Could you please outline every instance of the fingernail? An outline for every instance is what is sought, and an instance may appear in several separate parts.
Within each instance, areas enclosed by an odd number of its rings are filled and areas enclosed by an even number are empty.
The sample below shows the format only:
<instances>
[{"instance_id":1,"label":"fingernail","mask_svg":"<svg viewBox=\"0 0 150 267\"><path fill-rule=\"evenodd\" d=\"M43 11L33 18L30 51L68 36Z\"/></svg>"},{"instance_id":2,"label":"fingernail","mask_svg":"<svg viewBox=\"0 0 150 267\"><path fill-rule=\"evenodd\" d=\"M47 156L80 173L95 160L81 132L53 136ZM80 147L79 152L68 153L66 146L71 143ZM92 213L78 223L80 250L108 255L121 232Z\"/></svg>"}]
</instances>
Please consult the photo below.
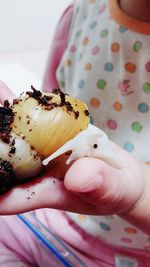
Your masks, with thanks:
<instances>
[{"instance_id":1,"label":"fingernail","mask_svg":"<svg viewBox=\"0 0 150 267\"><path fill-rule=\"evenodd\" d=\"M103 179L103 177L101 175L97 174L97 175L91 178L87 181L84 183L81 184L81 186L80 184L76 190L78 192L88 192L93 191L100 187L102 183Z\"/></svg>"}]
</instances>

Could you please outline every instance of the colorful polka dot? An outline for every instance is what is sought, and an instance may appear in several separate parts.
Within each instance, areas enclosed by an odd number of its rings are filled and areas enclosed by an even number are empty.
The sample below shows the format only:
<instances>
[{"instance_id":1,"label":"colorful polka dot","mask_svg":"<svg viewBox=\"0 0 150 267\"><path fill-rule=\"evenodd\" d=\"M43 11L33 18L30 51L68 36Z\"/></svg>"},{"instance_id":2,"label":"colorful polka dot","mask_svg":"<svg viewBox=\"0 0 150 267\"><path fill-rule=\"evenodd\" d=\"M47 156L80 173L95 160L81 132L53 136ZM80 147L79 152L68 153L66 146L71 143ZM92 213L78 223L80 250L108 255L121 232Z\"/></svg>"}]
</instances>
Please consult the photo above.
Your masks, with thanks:
<instances>
[{"instance_id":1,"label":"colorful polka dot","mask_svg":"<svg viewBox=\"0 0 150 267\"><path fill-rule=\"evenodd\" d=\"M82 30L80 30L76 32L76 37L80 37L82 34Z\"/></svg>"},{"instance_id":2,"label":"colorful polka dot","mask_svg":"<svg viewBox=\"0 0 150 267\"><path fill-rule=\"evenodd\" d=\"M100 90L101 89L105 89L105 88L107 84L105 80L101 79L99 81L98 79L97 86Z\"/></svg>"},{"instance_id":3,"label":"colorful polka dot","mask_svg":"<svg viewBox=\"0 0 150 267\"><path fill-rule=\"evenodd\" d=\"M107 8L106 3L105 3L101 5L99 10L99 14L102 14L106 9Z\"/></svg>"},{"instance_id":4,"label":"colorful polka dot","mask_svg":"<svg viewBox=\"0 0 150 267\"><path fill-rule=\"evenodd\" d=\"M73 44L70 48L70 52L74 53L76 50L76 46L74 45Z\"/></svg>"},{"instance_id":5,"label":"colorful polka dot","mask_svg":"<svg viewBox=\"0 0 150 267\"><path fill-rule=\"evenodd\" d=\"M92 64L90 63L86 63L84 67L84 68L86 71L90 71L92 68Z\"/></svg>"},{"instance_id":6,"label":"colorful polka dot","mask_svg":"<svg viewBox=\"0 0 150 267\"><path fill-rule=\"evenodd\" d=\"M119 51L120 47L121 46L117 43L112 43L111 48L112 52L114 52L114 53Z\"/></svg>"},{"instance_id":7,"label":"colorful polka dot","mask_svg":"<svg viewBox=\"0 0 150 267\"><path fill-rule=\"evenodd\" d=\"M82 45L87 45L89 42L89 38L88 37L84 37L82 41Z\"/></svg>"},{"instance_id":8,"label":"colorful polka dot","mask_svg":"<svg viewBox=\"0 0 150 267\"><path fill-rule=\"evenodd\" d=\"M96 2L96 0L89 0L89 4L90 3L92 4Z\"/></svg>"},{"instance_id":9,"label":"colorful polka dot","mask_svg":"<svg viewBox=\"0 0 150 267\"><path fill-rule=\"evenodd\" d=\"M142 47L142 43L140 41L136 41L133 45L133 49L135 52L139 52Z\"/></svg>"},{"instance_id":10,"label":"colorful polka dot","mask_svg":"<svg viewBox=\"0 0 150 267\"><path fill-rule=\"evenodd\" d=\"M79 214L79 220L82 221L86 221L87 217L86 215Z\"/></svg>"},{"instance_id":11,"label":"colorful polka dot","mask_svg":"<svg viewBox=\"0 0 150 267\"><path fill-rule=\"evenodd\" d=\"M61 88L65 88L65 80L64 82L63 80L59 82Z\"/></svg>"},{"instance_id":12,"label":"colorful polka dot","mask_svg":"<svg viewBox=\"0 0 150 267\"><path fill-rule=\"evenodd\" d=\"M132 239L126 237L122 237L121 240L122 242L127 243L132 243Z\"/></svg>"},{"instance_id":13,"label":"colorful polka dot","mask_svg":"<svg viewBox=\"0 0 150 267\"><path fill-rule=\"evenodd\" d=\"M128 142L127 141L124 145L124 149L129 152L131 153L134 149L134 145L132 143Z\"/></svg>"},{"instance_id":14,"label":"colorful polka dot","mask_svg":"<svg viewBox=\"0 0 150 267\"><path fill-rule=\"evenodd\" d=\"M71 64L71 60L69 59L67 59L65 63L66 63L66 66L70 66Z\"/></svg>"},{"instance_id":15,"label":"colorful polka dot","mask_svg":"<svg viewBox=\"0 0 150 267\"><path fill-rule=\"evenodd\" d=\"M127 30L127 28L122 26L121 27L120 25L119 30L121 33L125 33Z\"/></svg>"},{"instance_id":16,"label":"colorful polka dot","mask_svg":"<svg viewBox=\"0 0 150 267\"><path fill-rule=\"evenodd\" d=\"M134 73L136 70L136 65L134 63L130 62L129 62L125 64L125 67L126 71L131 72L129 73Z\"/></svg>"},{"instance_id":17,"label":"colorful polka dot","mask_svg":"<svg viewBox=\"0 0 150 267\"><path fill-rule=\"evenodd\" d=\"M147 113L149 111L149 107L147 103L140 103L138 106L138 110L142 113Z\"/></svg>"},{"instance_id":18,"label":"colorful polka dot","mask_svg":"<svg viewBox=\"0 0 150 267\"><path fill-rule=\"evenodd\" d=\"M144 82L143 89L145 93L150 93L150 83L149 82L146 82L145 84Z\"/></svg>"},{"instance_id":19,"label":"colorful polka dot","mask_svg":"<svg viewBox=\"0 0 150 267\"><path fill-rule=\"evenodd\" d=\"M137 229L132 227L127 227L123 230L127 233L130 234L137 234Z\"/></svg>"},{"instance_id":20,"label":"colorful polka dot","mask_svg":"<svg viewBox=\"0 0 150 267\"><path fill-rule=\"evenodd\" d=\"M100 47L98 46L94 46L96 47L93 47L92 51L92 55L97 55L99 53L100 49Z\"/></svg>"},{"instance_id":21,"label":"colorful polka dot","mask_svg":"<svg viewBox=\"0 0 150 267\"><path fill-rule=\"evenodd\" d=\"M80 80L78 84L78 86L80 89L84 88L85 84L85 81L84 80Z\"/></svg>"},{"instance_id":22,"label":"colorful polka dot","mask_svg":"<svg viewBox=\"0 0 150 267\"><path fill-rule=\"evenodd\" d=\"M91 98L90 103L92 107L97 108L100 106L100 100L97 98Z\"/></svg>"},{"instance_id":23,"label":"colorful polka dot","mask_svg":"<svg viewBox=\"0 0 150 267\"><path fill-rule=\"evenodd\" d=\"M94 21L89 25L90 29L94 29L96 27L97 23L97 21Z\"/></svg>"},{"instance_id":24,"label":"colorful polka dot","mask_svg":"<svg viewBox=\"0 0 150 267\"><path fill-rule=\"evenodd\" d=\"M107 29L103 29L100 34L101 37L106 37L108 34L108 30Z\"/></svg>"},{"instance_id":25,"label":"colorful polka dot","mask_svg":"<svg viewBox=\"0 0 150 267\"><path fill-rule=\"evenodd\" d=\"M149 72L150 72L150 61L148 61L145 66L146 71Z\"/></svg>"},{"instance_id":26,"label":"colorful polka dot","mask_svg":"<svg viewBox=\"0 0 150 267\"><path fill-rule=\"evenodd\" d=\"M138 133L139 132L141 132L143 127L140 122L133 122L131 126L132 130Z\"/></svg>"},{"instance_id":27,"label":"colorful polka dot","mask_svg":"<svg viewBox=\"0 0 150 267\"><path fill-rule=\"evenodd\" d=\"M110 230L110 226L108 224L101 222L99 224L102 230L103 229L105 231L109 231Z\"/></svg>"},{"instance_id":28,"label":"colorful polka dot","mask_svg":"<svg viewBox=\"0 0 150 267\"><path fill-rule=\"evenodd\" d=\"M122 107L122 103L120 101L116 101L115 103L114 101L113 107L115 111L121 111L123 106Z\"/></svg>"},{"instance_id":29,"label":"colorful polka dot","mask_svg":"<svg viewBox=\"0 0 150 267\"><path fill-rule=\"evenodd\" d=\"M117 127L117 122L114 120L111 119L107 121L107 125L109 129L115 130Z\"/></svg>"},{"instance_id":30,"label":"colorful polka dot","mask_svg":"<svg viewBox=\"0 0 150 267\"><path fill-rule=\"evenodd\" d=\"M107 62L104 67L106 71L111 72L113 71L113 67L114 68L112 63L111 62Z\"/></svg>"}]
</instances>

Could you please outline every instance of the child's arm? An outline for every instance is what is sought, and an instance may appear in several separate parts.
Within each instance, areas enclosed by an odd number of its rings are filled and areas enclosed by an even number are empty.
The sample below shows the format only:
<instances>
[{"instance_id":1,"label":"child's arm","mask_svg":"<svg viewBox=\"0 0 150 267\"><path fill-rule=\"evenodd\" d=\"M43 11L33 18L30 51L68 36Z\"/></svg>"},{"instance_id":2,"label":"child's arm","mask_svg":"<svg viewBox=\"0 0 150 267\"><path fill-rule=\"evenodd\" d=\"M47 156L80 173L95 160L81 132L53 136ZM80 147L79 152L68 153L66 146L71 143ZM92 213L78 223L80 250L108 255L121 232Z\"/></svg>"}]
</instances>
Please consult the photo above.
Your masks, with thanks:
<instances>
[{"instance_id":1,"label":"child's arm","mask_svg":"<svg viewBox=\"0 0 150 267\"><path fill-rule=\"evenodd\" d=\"M50 49L47 64L45 74L44 76L42 89L45 91L49 91L53 88L59 87L58 84L56 77L56 71L64 52L67 46L68 36L69 31L71 22L73 9L73 5L70 5L65 11L60 19L60 20L56 28L55 33Z\"/></svg>"}]
</instances>

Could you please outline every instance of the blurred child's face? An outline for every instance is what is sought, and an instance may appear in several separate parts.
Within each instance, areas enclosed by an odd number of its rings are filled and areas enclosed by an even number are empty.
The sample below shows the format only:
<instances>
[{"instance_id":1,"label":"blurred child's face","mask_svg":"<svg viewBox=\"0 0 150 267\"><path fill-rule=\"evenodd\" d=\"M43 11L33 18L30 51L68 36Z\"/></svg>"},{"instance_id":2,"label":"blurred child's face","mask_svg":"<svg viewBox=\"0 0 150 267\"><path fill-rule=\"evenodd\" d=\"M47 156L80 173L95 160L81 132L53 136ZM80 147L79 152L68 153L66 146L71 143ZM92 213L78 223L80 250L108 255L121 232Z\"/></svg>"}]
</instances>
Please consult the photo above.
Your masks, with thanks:
<instances>
[{"instance_id":1,"label":"blurred child's face","mask_svg":"<svg viewBox=\"0 0 150 267\"><path fill-rule=\"evenodd\" d=\"M120 4L120 6L124 12L133 17L141 20L144 21L150 22L150 0L118 0Z\"/></svg>"}]
</instances>

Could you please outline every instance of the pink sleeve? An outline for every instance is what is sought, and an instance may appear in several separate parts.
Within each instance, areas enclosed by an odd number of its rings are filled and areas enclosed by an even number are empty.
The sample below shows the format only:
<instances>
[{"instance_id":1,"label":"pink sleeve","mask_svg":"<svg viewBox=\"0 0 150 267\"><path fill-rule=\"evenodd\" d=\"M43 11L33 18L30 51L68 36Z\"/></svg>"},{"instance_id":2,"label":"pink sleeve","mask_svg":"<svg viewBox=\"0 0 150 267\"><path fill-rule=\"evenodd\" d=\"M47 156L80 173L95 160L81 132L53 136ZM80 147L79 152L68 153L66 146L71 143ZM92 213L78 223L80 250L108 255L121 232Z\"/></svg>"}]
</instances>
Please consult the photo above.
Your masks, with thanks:
<instances>
[{"instance_id":1,"label":"pink sleeve","mask_svg":"<svg viewBox=\"0 0 150 267\"><path fill-rule=\"evenodd\" d=\"M54 37L52 44L50 48L50 52L48 58L48 60L45 73L44 76L42 89L45 91L49 91L53 88L54 88L58 87L58 83L56 77L56 71L64 52L67 46L68 36L69 31L71 22L73 9L73 5L70 5L65 11L60 19L55 32Z\"/></svg>"}]
</instances>

